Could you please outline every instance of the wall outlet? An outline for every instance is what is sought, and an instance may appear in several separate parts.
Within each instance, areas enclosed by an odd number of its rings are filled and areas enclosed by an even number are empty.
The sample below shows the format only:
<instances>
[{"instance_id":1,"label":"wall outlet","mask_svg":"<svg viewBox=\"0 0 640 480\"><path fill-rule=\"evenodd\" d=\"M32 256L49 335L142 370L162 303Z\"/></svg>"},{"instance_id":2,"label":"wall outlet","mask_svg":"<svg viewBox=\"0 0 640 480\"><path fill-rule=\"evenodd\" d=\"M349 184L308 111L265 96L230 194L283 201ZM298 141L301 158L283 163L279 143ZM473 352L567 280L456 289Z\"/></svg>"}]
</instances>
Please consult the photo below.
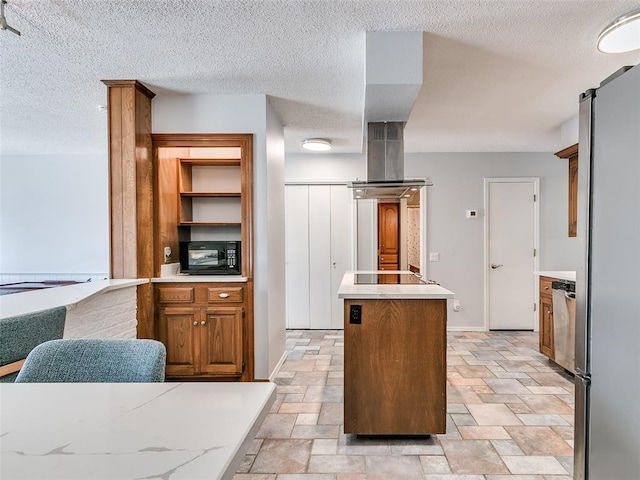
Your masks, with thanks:
<instances>
[{"instance_id":1,"label":"wall outlet","mask_svg":"<svg viewBox=\"0 0 640 480\"><path fill-rule=\"evenodd\" d=\"M429 257L429 261L432 262L439 262L440 257L439 256L439 252L430 252Z\"/></svg>"},{"instance_id":2,"label":"wall outlet","mask_svg":"<svg viewBox=\"0 0 640 480\"><path fill-rule=\"evenodd\" d=\"M172 250L170 246L166 246L165 248L164 246L164 259L165 263L169 263L171 260L172 254Z\"/></svg>"},{"instance_id":3,"label":"wall outlet","mask_svg":"<svg viewBox=\"0 0 640 480\"><path fill-rule=\"evenodd\" d=\"M468 219L473 218L477 218L478 216L478 211L476 210L466 210L466 218Z\"/></svg>"}]
</instances>

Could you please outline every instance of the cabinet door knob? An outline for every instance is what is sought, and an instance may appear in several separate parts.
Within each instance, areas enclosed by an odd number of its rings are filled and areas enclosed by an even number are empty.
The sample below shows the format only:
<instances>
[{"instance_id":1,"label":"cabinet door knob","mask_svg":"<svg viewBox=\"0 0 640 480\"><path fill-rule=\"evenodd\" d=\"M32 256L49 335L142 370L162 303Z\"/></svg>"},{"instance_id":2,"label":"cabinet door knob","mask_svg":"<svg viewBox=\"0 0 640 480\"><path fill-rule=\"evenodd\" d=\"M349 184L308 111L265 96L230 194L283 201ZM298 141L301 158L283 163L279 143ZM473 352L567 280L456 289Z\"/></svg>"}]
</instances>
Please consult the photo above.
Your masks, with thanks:
<instances>
[{"instance_id":1,"label":"cabinet door knob","mask_svg":"<svg viewBox=\"0 0 640 480\"><path fill-rule=\"evenodd\" d=\"M221 298L228 298L229 296L229 294L227 293L220 293L219 296Z\"/></svg>"},{"instance_id":2,"label":"cabinet door knob","mask_svg":"<svg viewBox=\"0 0 640 480\"><path fill-rule=\"evenodd\" d=\"M199 324L204 325L207 323L205 321L200 321L202 322Z\"/></svg>"},{"instance_id":3,"label":"cabinet door knob","mask_svg":"<svg viewBox=\"0 0 640 480\"><path fill-rule=\"evenodd\" d=\"M197 326L198 324L197 320L196 322L195 320L193 323L194 326Z\"/></svg>"},{"instance_id":4,"label":"cabinet door knob","mask_svg":"<svg viewBox=\"0 0 640 480\"><path fill-rule=\"evenodd\" d=\"M549 310L547 313L550 315L552 312Z\"/></svg>"}]
</instances>

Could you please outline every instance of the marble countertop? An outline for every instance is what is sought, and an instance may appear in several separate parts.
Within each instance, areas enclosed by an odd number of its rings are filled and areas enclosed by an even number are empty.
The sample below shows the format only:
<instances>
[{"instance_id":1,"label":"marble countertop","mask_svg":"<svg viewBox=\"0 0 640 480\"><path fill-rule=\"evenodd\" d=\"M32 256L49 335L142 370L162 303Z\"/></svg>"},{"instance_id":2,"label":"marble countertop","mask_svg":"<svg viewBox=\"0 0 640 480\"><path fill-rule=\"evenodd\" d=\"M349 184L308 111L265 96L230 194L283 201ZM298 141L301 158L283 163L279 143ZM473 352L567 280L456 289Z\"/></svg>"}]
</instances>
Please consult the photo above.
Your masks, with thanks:
<instances>
[{"instance_id":1,"label":"marble countertop","mask_svg":"<svg viewBox=\"0 0 640 480\"><path fill-rule=\"evenodd\" d=\"M189 283L206 282L211 283L222 282L227 282L231 283L236 282L240 283L242 282L246 283L248 279L245 277L237 275L198 275L179 274L173 275L152 278L152 283L174 283L178 282Z\"/></svg>"},{"instance_id":2,"label":"marble countertop","mask_svg":"<svg viewBox=\"0 0 640 480\"><path fill-rule=\"evenodd\" d=\"M374 271L350 271L345 273L338 291L338 298L390 298L415 299L441 299L454 298L454 293L438 285L406 284L401 285L387 284L372 284L358 285L354 284L354 274L359 273L394 273L411 274L411 272L405 271L386 271L382 272Z\"/></svg>"},{"instance_id":3,"label":"marble countertop","mask_svg":"<svg viewBox=\"0 0 640 480\"><path fill-rule=\"evenodd\" d=\"M96 294L114 290L148 283L149 279L110 279L43 289L0 296L0 318L8 317L36 312L60 306L71 306Z\"/></svg>"},{"instance_id":4,"label":"marble countertop","mask_svg":"<svg viewBox=\"0 0 640 480\"><path fill-rule=\"evenodd\" d=\"M554 278L571 281L576 281L576 271L536 271L533 273L539 276L544 276Z\"/></svg>"},{"instance_id":5,"label":"marble countertop","mask_svg":"<svg viewBox=\"0 0 640 480\"><path fill-rule=\"evenodd\" d=\"M0 396L2 403L0 422L0 478L42 479L47 478L82 479L231 479L275 399L275 385L267 382L245 383L201 382L195 383L105 384L91 383L65 384L0 384Z\"/></svg>"}]
</instances>

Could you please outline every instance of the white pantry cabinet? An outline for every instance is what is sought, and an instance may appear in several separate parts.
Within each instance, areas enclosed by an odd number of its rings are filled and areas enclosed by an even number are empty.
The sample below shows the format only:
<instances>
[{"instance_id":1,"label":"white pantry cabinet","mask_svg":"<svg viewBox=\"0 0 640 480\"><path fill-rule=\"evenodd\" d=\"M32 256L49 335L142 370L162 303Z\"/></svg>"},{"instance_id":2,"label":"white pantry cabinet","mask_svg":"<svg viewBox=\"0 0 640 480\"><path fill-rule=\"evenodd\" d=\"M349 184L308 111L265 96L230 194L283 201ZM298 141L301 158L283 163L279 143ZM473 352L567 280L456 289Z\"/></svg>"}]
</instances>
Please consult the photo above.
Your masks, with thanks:
<instances>
[{"instance_id":1,"label":"white pantry cabinet","mask_svg":"<svg viewBox=\"0 0 640 480\"><path fill-rule=\"evenodd\" d=\"M312 329L343 329L343 301L337 297L337 291L345 271L352 268L353 249L351 216L352 208L350 193L345 184L288 184L285 189L286 215L285 219L286 231L286 290L287 328Z\"/></svg>"}]
</instances>

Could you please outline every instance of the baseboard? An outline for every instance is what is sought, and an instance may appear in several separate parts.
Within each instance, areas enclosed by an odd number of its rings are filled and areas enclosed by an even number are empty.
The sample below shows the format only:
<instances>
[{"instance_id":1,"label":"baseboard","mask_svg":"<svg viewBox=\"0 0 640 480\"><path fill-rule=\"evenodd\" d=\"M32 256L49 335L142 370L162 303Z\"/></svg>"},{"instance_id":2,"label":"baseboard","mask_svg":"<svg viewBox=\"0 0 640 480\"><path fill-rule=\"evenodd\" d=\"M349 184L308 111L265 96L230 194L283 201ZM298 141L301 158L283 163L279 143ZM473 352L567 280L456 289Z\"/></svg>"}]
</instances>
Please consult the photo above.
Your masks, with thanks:
<instances>
[{"instance_id":1,"label":"baseboard","mask_svg":"<svg viewBox=\"0 0 640 480\"><path fill-rule=\"evenodd\" d=\"M456 331L467 331L482 332L486 332L487 330L483 327L476 326L476 327L453 326L447 326L447 331L455 332Z\"/></svg>"},{"instance_id":2,"label":"baseboard","mask_svg":"<svg viewBox=\"0 0 640 480\"><path fill-rule=\"evenodd\" d=\"M287 352L285 351L282 355L280 359L269 377L269 381L274 382L275 378L286 359L287 357Z\"/></svg>"}]
</instances>

